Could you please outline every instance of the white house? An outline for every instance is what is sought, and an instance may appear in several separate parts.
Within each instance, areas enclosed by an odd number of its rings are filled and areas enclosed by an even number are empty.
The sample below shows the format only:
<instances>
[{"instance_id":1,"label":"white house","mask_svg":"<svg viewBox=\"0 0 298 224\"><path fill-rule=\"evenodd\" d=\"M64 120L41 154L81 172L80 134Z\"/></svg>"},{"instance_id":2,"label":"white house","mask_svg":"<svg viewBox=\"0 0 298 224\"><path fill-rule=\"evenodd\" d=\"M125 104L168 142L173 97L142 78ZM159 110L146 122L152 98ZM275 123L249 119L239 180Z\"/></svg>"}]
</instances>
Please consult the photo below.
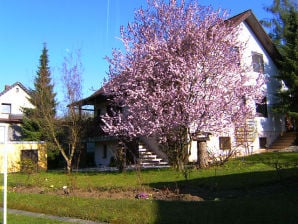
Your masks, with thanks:
<instances>
[{"instance_id":1,"label":"white house","mask_svg":"<svg viewBox=\"0 0 298 224\"><path fill-rule=\"evenodd\" d=\"M240 62L252 67L254 72L250 74L252 77L258 72L264 73L268 79L266 86L267 90L267 95L264 99L265 105L256 105L257 116L248 120L247 124L247 130L241 130L239 129L230 131L231 135L224 135L219 137L209 136L207 142L208 150L218 154L223 154L231 149L239 146L245 132L245 136L247 144L245 147L239 147L239 153L246 153L268 147L285 131L285 127L284 116L272 113L272 106L276 101L275 93L280 89L280 83L275 78L278 72L276 64L276 59L280 56L271 40L250 9L229 19L234 25L239 27L240 31L239 37L241 41L245 42L247 47ZM94 152L94 160L97 165L109 165L111 158L115 151L117 144L116 137L103 135L91 136L90 141L93 142L92 147L89 148L90 152ZM138 157L142 157L143 153L147 155L146 159L151 158L158 164L158 161L166 160L165 155L161 153L156 142L151 139L140 139L136 150L134 147L131 151ZM94 105L94 118L98 117L103 114L108 113L109 109L103 89L100 89L92 95L78 102L78 105L82 108L87 105ZM189 160L193 162L197 161L198 143L199 139L192 144Z\"/></svg>"},{"instance_id":2,"label":"white house","mask_svg":"<svg viewBox=\"0 0 298 224\"><path fill-rule=\"evenodd\" d=\"M4 90L0 94L0 151L8 150L8 167L9 171L13 172L20 171L21 167L21 162L25 160L29 159L36 163L40 168L45 169L46 167L46 152L44 147L41 143L37 142L26 142L21 140L21 128L20 126L22 122L23 116L22 108L32 108L33 106L28 99L30 97L29 92L26 87L19 82L17 82L12 85L5 85ZM3 158L2 152L0 155L0 162Z\"/></svg>"},{"instance_id":3,"label":"white house","mask_svg":"<svg viewBox=\"0 0 298 224\"><path fill-rule=\"evenodd\" d=\"M0 125L6 129L5 136L6 141L15 141L20 139L20 124L22 120L23 116L22 108L32 108L32 104L28 101L29 96L29 92L21 83L17 82L10 86L5 84L5 89L0 94L0 103L1 107L0 120Z\"/></svg>"},{"instance_id":4,"label":"white house","mask_svg":"<svg viewBox=\"0 0 298 224\"><path fill-rule=\"evenodd\" d=\"M270 38L250 9L229 19L231 21L240 29L239 39L245 43L246 43L246 48L243 53L242 63L253 68L253 72L249 75L254 78L254 73L261 72L268 78L266 86L267 95L264 99L264 105L256 105L256 117L248 121L246 133L247 143L246 148L239 143L235 130L231 130L231 135L225 135L218 137L209 136L207 143L208 150L214 153L220 154L224 154L228 152L228 149L238 148L238 153L242 154L254 152L271 146L274 141L285 131L285 120L283 115L273 113L272 108L277 101L276 94L281 87L281 83L275 78L278 73L278 69L275 61L279 58L279 54ZM190 157L190 161L197 161L197 142L193 142L192 149L193 150Z\"/></svg>"}]
</instances>

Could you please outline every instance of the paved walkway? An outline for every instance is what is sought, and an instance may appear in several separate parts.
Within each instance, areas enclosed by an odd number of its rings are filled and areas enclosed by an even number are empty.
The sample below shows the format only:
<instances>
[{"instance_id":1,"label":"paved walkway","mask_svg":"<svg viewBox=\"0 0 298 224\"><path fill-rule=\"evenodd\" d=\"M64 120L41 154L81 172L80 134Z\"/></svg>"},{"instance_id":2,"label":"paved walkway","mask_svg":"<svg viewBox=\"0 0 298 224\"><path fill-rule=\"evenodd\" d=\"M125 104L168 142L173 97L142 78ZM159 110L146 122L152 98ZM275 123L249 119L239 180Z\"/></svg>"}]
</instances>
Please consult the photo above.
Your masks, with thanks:
<instances>
[{"instance_id":1,"label":"paved walkway","mask_svg":"<svg viewBox=\"0 0 298 224\"><path fill-rule=\"evenodd\" d=\"M289 147L281 149L269 149L271 148L265 149L260 149L256 150L251 154L255 154L267 152L298 152L298 146L289 146Z\"/></svg>"},{"instance_id":2,"label":"paved walkway","mask_svg":"<svg viewBox=\"0 0 298 224\"><path fill-rule=\"evenodd\" d=\"M7 212L10 214L17 214L26 216L30 216L38 218L42 218L54 220L66 222L72 223L87 224L106 224L108 223L101 222L97 222L85 220L73 218L67 217L62 217L51 215L41 213L37 213L25 211L13 209L7 209ZM1 210L3 210L2 208Z\"/></svg>"}]
</instances>

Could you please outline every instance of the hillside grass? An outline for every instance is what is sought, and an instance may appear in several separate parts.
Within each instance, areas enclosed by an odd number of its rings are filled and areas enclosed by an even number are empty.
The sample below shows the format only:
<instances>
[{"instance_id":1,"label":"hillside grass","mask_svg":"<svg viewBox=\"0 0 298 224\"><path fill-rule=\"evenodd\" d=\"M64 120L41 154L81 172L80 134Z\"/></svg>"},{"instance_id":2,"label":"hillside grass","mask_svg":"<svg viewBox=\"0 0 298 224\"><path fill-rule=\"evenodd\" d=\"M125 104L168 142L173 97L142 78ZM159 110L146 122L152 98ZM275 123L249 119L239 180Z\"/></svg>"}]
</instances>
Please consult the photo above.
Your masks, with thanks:
<instances>
[{"instance_id":1,"label":"hillside grass","mask_svg":"<svg viewBox=\"0 0 298 224\"><path fill-rule=\"evenodd\" d=\"M298 153L265 153L242 158L234 159L222 166L217 166L202 170L191 169L189 173L189 179L185 180L183 175L171 169L145 170L140 173L136 171L129 171L123 174L117 173L75 173L68 175L61 172L48 172L33 174L9 174L8 182L11 190L8 194L8 207L29 211L46 213L61 216L65 216L112 223L221 223L297 223L298 217ZM201 202L187 201L138 200L133 198L121 199L104 199L80 197L46 194L17 193L12 191L15 186L22 186L26 187L37 186L49 191L67 186L71 188L89 191L96 190L101 191L112 190L123 191L128 190L161 189L167 188L172 189L179 188L181 193L202 196L206 200Z\"/></svg>"}]
</instances>

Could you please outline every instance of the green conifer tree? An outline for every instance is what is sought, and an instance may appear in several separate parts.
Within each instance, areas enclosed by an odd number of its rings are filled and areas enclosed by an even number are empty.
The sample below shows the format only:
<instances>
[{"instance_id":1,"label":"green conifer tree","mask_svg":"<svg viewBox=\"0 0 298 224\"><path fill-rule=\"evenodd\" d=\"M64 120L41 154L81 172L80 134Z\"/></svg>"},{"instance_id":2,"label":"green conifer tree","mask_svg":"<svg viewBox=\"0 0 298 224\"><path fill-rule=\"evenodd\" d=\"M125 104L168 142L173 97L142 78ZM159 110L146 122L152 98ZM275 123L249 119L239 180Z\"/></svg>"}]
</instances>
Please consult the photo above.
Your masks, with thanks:
<instances>
[{"instance_id":1,"label":"green conifer tree","mask_svg":"<svg viewBox=\"0 0 298 224\"><path fill-rule=\"evenodd\" d=\"M277 61L280 71L278 77L281 80L285 83L286 87L282 89L278 95L281 99L279 104L276 106L276 110L279 112L285 113L294 119L298 120L298 50L298 19L297 4L295 1L287 0L274 0L272 6L265 8L268 12L272 13L274 17L271 20L263 21L263 23L266 27L270 28L270 35L276 45L278 49L281 54L281 59Z\"/></svg>"},{"instance_id":2,"label":"green conifer tree","mask_svg":"<svg viewBox=\"0 0 298 224\"><path fill-rule=\"evenodd\" d=\"M49 62L48 57L48 51L45 43L39 61L40 62L36 76L34 82L34 88L30 90L30 96L29 100L34 107L35 108L23 108L25 116L24 117L22 128L24 135L24 139L28 140L41 141L48 141L48 131L45 125L47 123L43 119L54 118L56 114L56 106L57 104L55 99L56 95L54 92L54 85L52 84L51 75L50 69L48 65Z\"/></svg>"}]
</instances>

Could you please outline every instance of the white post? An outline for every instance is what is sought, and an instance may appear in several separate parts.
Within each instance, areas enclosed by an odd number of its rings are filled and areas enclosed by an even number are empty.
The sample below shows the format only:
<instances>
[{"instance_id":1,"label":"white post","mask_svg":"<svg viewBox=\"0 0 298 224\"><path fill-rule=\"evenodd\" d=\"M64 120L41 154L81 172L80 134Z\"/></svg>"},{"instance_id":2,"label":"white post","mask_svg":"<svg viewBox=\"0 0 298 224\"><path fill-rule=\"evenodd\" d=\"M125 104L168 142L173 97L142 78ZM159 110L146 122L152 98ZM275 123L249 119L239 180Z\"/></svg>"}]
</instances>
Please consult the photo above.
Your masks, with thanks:
<instances>
[{"instance_id":1,"label":"white post","mask_svg":"<svg viewBox=\"0 0 298 224\"><path fill-rule=\"evenodd\" d=\"M4 144L3 153L3 179L4 177L3 186L3 224L6 224L7 222L7 177L8 159L8 155L6 141L5 130L5 126L1 126L0 129L0 134L3 136L0 136L1 141L0 142L2 144Z\"/></svg>"},{"instance_id":2,"label":"white post","mask_svg":"<svg viewBox=\"0 0 298 224\"><path fill-rule=\"evenodd\" d=\"M7 222L7 172L8 155L6 145L5 143L4 156L4 180L3 197L3 224L6 224Z\"/></svg>"}]
</instances>

